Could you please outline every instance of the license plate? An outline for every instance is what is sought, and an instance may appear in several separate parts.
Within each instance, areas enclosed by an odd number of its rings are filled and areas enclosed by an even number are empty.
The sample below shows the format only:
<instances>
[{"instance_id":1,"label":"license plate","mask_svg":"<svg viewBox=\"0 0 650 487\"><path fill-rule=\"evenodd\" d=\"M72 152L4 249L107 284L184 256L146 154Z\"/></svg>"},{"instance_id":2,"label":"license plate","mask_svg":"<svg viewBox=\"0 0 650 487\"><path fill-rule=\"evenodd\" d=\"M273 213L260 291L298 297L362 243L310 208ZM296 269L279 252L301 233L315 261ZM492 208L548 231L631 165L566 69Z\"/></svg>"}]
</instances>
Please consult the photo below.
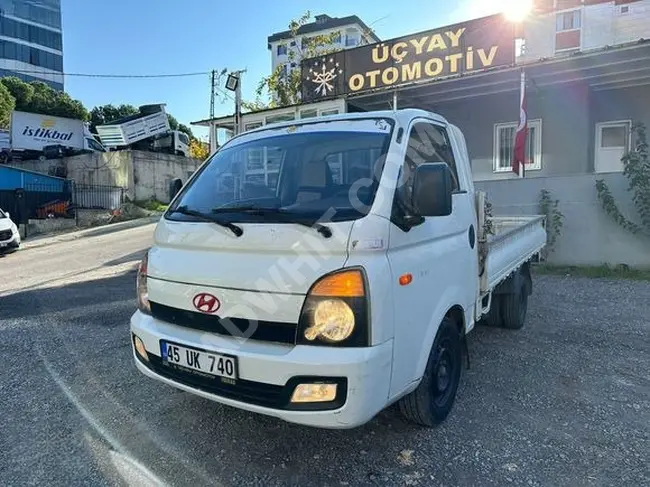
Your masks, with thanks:
<instances>
[{"instance_id":1,"label":"license plate","mask_svg":"<svg viewBox=\"0 0 650 487\"><path fill-rule=\"evenodd\" d=\"M161 347L162 359L165 364L170 364L182 367L200 373L232 379L237 379L237 361L236 357L229 356L164 341L160 342Z\"/></svg>"},{"instance_id":2,"label":"license plate","mask_svg":"<svg viewBox=\"0 0 650 487\"><path fill-rule=\"evenodd\" d=\"M8 243L0 243L0 248L4 248L4 247L8 246Z\"/></svg>"}]
</instances>

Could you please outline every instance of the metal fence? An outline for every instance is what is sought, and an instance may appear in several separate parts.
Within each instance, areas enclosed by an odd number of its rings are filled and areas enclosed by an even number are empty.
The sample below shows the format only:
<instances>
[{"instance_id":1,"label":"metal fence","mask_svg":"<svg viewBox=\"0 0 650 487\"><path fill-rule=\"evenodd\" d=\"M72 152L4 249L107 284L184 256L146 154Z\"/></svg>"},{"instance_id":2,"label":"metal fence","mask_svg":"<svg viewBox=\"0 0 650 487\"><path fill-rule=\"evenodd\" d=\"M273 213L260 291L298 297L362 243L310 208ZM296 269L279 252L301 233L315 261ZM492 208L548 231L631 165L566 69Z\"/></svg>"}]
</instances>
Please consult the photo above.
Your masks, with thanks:
<instances>
[{"instance_id":1,"label":"metal fence","mask_svg":"<svg viewBox=\"0 0 650 487\"><path fill-rule=\"evenodd\" d=\"M125 189L120 187L100 185L89 185L75 184L74 187L72 202L75 208L90 209L102 209L113 210L119 208L124 201L125 193Z\"/></svg>"},{"instance_id":2,"label":"metal fence","mask_svg":"<svg viewBox=\"0 0 650 487\"><path fill-rule=\"evenodd\" d=\"M76 209L93 209L114 210L120 207L125 198L125 189L120 187L99 185L79 185L67 179L53 183L30 184L22 188L0 191L0 208L11 213L12 220L17 223L27 223L29 219L64 218L74 218Z\"/></svg>"}]
</instances>

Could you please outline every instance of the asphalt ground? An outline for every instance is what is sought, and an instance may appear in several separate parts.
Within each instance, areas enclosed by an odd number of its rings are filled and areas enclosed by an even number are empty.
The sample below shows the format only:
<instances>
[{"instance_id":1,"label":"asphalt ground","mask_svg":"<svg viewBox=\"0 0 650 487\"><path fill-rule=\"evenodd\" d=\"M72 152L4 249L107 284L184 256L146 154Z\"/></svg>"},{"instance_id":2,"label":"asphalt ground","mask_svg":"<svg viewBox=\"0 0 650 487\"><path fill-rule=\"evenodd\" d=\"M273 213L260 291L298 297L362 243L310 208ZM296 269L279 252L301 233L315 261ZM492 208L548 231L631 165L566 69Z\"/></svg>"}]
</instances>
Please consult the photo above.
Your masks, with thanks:
<instances>
[{"instance_id":1,"label":"asphalt ground","mask_svg":"<svg viewBox=\"0 0 650 487\"><path fill-rule=\"evenodd\" d=\"M650 486L650 283L555 276L535 276L527 323L520 332L478 327L470 336L471 368L465 371L454 409L447 422L433 431L407 424L392 406L366 425L353 430L332 431L302 427L220 405L177 390L139 375L132 362L127 323L134 310L135 265L151 241L152 225L108 234L24 250L0 258L0 479L1 485L473 485Z\"/></svg>"}]
</instances>

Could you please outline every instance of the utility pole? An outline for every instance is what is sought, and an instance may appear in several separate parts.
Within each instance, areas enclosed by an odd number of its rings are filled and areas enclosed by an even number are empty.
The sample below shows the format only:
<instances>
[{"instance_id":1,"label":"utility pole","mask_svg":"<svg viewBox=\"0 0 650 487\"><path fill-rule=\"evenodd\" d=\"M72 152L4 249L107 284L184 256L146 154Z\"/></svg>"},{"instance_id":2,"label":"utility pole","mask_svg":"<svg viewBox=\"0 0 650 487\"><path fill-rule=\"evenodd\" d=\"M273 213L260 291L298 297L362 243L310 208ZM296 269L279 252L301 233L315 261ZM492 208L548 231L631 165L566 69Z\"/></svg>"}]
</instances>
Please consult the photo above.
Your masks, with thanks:
<instances>
[{"instance_id":1,"label":"utility pole","mask_svg":"<svg viewBox=\"0 0 650 487\"><path fill-rule=\"evenodd\" d=\"M215 101L216 81L217 79L216 74L216 70L212 70L211 73L211 85L210 108L210 119L213 119L215 115Z\"/></svg>"},{"instance_id":2,"label":"utility pole","mask_svg":"<svg viewBox=\"0 0 650 487\"><path fill-rule=\"evenodd\" d=\"M241 83L242 74L246 72L246 70L238 70L229 74L226 84L227 89L235 92L235 102L234 127L234 135L240 134L243 130L242 123L242 115L241 110L242 106Z\"/></svg>"}]
</instances>

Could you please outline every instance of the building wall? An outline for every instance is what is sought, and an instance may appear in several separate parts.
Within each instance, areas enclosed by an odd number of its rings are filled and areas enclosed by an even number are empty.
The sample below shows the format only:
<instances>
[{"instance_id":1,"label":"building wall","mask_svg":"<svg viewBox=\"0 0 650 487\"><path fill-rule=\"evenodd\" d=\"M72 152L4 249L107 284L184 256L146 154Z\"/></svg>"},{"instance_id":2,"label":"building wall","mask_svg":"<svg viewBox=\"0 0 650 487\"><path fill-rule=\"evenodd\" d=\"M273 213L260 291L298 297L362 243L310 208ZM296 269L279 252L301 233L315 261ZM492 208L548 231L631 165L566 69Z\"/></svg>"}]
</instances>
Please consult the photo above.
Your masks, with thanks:
<instances>
[{"instance_id":1,"label":"building wall","mask_svg":"<svg viewBox=\"0 0 650 487\"><path fill-rule=\"evenodd\" d=\"M61 12L60 0L0 0L0 9L3 13L0 17L0 76L15 76L26 81L40 80L46 83L55 89L64 90Z\"/></svg>"},{"instance_id":2,"label":"building wall","mask_svg":"<svg viewBox=\"0 0 650 487\"><path fill-rule=\"evenodd\" d=\"M590 157L589 153L591 125L589 121L590 113L587 88L577 85L564 88L549 88L536 93L530 92L528 100L528 114L529 120L541 119L541 133L542 143L541 170L529 170L526 175L530 178L564 174L582 174L588 170ZM452 123L460 127L466 137L472 163L474 180L508 179L515 176L510 172L494 172L494 150L495 124L504 123L514 123L518 121L519 100L517 92L473 99L471 102L461 101L437 106L435 110L444 116Z\"/></svg>"},{"instance_id":3,"label":"building wall","mask_svg":"<svg viewBox=\"0 0 650 487\"><path fill-rule=\"evenodd\" d=\"M170 194L169 190L171 181L177 178L184 184L198 167L202 161L169 154L139 151L113 151L115 152L85 154L60 160L32 161L26 161L16 164L18 167L47 174L54 171L57 166L65 166L67 170L67 178L72 179L78 184L90 184L95 185L118 186L126 189L126 196L131 200L137 201L155 199L165 203L170 202Z\"/></svg>"},{"instance_id":4,"label":"building wall","mask_svg":"<svg viewBox=\"0 0 650 487\"><path fill-rule=\"evenodd\" d=\"M612 0L591 0L584 6L580 0L550 2L550 0L538 1L538 4L545 4L524 23L524 35L526 39L526 48L522 60L534 60L545 57L550 57L556 55L556 19L558 14L575 10L579 11L581 16L581 26L579 34L579 45L575 48L582 50L601 48L605 46L621 44L635 41L642 38L650 38L650 0L630 0L623 2Z\"/></svg>"},{"instance_id":5,"label":"building wall","mask_svg":"<svg viewBox=\"0 0 650 487\"><path fill-rule=\"evenodd\" d=\"M168 204L171 200L170 189L170 183L175 179L180 179L184 185L190 177L199 166L202 161L167 154L138 151L132 151L132 156L134 187L134 200L139 201L154 199Z\"/></svg>"},{"instance_id":6,"label":"building wall","mask_svg":"<svg viewBox=\"0 0 650 487\"><path fill-rule=\"evenodd\" d=\"M559 209L564 215L563 226L554 250L548 257L549 263L560 265L613 265L624 264L636 268L650 268L650 238L633 235L624 230L606 214L597 198L595 186L597 179L604 179L623 213L634 219L638 219L628 191L628 181L620 172L601 175L589 174L539 178L528 178L520 180L482 181L475 183L476 189L487 193L488 199L493 205L493 215L530 215L539 214L539 199L542 188L550 191L551 197L559 201Z\"/></svg>"}]
</instances>

